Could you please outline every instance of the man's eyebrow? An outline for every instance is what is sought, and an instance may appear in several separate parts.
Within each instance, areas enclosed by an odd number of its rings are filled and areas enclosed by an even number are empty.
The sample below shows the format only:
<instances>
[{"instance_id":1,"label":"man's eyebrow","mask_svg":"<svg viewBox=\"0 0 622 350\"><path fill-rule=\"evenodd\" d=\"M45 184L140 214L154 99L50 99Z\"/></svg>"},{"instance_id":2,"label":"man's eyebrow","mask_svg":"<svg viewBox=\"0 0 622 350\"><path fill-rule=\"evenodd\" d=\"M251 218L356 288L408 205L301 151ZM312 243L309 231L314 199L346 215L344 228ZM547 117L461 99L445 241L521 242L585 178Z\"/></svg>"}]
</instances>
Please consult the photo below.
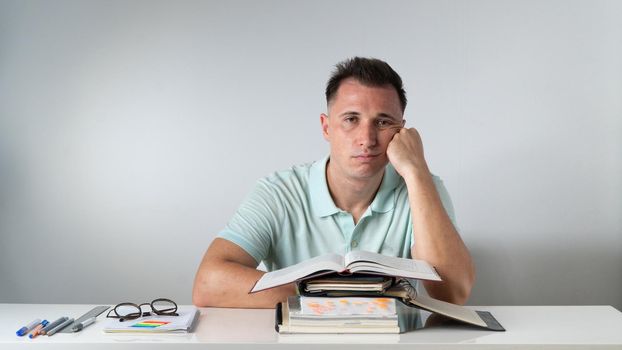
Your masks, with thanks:
<instances>
[{"instance_id":1,"label":"man's eyebrow","mask_svg":"<svg viewBox=\"0 0 622 350\"><path fill-rule=\"evenodd\" d=\"M396 121L399 121L399 118L397 118L392 115L385 113L382 113L378 114L378 117L383 118L387 118L392 119Z\"/></svg>"},{"instance_id":2,"label":"man's eyebrow","mask_svg":"<svg viewBox=\"0 0 622 350\"><path fill-rule=\"evenodd\" d=\"M339 115L340 117L347 116L359 116L360 114L359 112L353 111L347 111L345 112L344 112Z\"/></svg>"}]
</instances>

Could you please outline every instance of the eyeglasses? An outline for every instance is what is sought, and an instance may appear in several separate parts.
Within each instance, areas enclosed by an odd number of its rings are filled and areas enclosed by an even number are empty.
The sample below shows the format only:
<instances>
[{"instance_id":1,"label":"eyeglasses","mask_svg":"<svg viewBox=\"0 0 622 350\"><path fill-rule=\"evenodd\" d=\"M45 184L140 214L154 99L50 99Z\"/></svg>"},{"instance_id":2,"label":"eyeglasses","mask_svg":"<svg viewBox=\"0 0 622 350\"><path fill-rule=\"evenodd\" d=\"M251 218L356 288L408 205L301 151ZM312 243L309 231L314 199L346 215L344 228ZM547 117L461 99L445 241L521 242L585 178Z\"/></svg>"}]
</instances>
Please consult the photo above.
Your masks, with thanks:
<instances>
[{"instance_id":1,"label":"eyeglasses","mask_svg":"<svg viewBox=\"0 0 622 350\"><path fill-rule=\"evenodd\" d=\"M178 308L177 304L172 300L164 298L159 298L147 303L138 304L126 302L118 304L112 309L108 313L106 317L111 318L118 318L120 322L139 318L145 316L151 316L151 312L142 312L142 306L149 306L154 314L164 316L179 316L176 312ZM114 312L114 315L110 314Z\"/></svg>"}]
</instances>

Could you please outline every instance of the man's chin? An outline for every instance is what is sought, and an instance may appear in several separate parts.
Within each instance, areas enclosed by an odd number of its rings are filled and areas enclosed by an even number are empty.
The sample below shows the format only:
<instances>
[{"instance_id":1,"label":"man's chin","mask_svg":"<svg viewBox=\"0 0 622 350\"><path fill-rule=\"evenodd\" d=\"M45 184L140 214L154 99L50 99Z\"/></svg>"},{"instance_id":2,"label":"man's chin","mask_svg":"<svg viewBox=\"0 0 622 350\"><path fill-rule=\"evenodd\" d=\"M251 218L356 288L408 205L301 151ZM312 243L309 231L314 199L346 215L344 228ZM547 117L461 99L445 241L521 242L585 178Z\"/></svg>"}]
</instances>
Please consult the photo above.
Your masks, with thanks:
<instances>
[{"instance_id":1,"label":"man's chin","mask_svg":"<svg viewBox=\"0 0 622 350\"><path fill-rule=\"evenodd\" d=\"M371 178L377 175L384 172L384 169L388 162L389 161L384 161L384 162L380 159L376 159L375 161L369 162L357 162L351 169L351 174L355 177L363 179L364 178Z\"/></svg>"}]
</instances>

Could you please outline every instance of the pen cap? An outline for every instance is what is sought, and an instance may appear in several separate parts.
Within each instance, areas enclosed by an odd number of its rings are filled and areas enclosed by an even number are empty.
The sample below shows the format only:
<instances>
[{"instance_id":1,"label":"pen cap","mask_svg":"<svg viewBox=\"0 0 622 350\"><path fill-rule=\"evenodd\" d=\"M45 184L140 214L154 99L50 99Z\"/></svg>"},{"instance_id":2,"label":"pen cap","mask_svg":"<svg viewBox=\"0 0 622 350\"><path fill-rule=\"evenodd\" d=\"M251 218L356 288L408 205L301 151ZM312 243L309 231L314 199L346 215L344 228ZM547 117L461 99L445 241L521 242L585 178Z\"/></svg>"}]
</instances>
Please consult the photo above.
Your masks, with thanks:
<instances>
[{"instance_id":1,"label":"pen cap","mask_svg":"<svg viewBox=\"0 0 622 350\"><path fill-rule=\"evenodd\" d=\"M33 329L42 322L41 321L40 319L36 319L29 324L19 329L16 333L19 336L23 336L30 332Z\"/></svg>"}]
</instances>

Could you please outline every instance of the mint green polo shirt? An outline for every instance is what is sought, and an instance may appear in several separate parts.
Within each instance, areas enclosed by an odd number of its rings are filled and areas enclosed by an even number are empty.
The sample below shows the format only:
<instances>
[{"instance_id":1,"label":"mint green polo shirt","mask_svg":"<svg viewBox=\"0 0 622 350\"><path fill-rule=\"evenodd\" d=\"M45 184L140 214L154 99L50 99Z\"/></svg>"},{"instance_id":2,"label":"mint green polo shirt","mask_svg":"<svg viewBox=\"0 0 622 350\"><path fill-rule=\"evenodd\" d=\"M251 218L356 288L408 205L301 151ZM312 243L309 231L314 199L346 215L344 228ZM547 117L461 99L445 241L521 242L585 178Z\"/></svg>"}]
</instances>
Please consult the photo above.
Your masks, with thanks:
<instances>
[{"instance_id":1,"label":"mint green polo shirt","mask_svg":"<svg viewBox=\"0 0 622 350\"><path fill-rule=\"evenodd\" d=\"M259 263L263 261L268 271L280 269L323 254L332 253L344 254L352 250L360 249L397 257L411 258L410 250L413 243L412 223L407 190L404 180L389 163L386 167L382 182L374 199L356 225L351 214L340 209L334 204L328 188L326 177L326 165L329 158L309 164L294 166L288 170L280 171L258 181L254 189L243 202L219 236L232 242L241 247ZM434 183L447 212L455 227L455 220L451 200L440 178L433 175Z\"/></svg>"}]
</instances>

